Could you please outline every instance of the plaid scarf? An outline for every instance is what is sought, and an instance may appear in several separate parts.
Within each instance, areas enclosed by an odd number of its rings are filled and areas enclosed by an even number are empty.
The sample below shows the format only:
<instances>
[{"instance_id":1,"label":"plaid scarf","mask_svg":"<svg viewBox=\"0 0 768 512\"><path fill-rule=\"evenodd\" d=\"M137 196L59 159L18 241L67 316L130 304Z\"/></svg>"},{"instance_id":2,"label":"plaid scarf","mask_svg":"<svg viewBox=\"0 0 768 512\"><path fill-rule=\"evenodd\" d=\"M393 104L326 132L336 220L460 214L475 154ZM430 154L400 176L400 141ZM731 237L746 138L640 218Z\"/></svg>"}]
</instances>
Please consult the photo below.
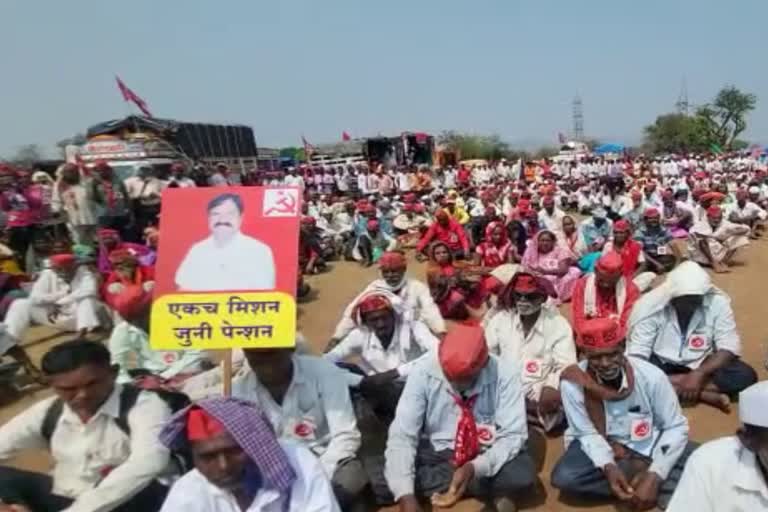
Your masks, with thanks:
<instances>
[{"instance_id":1,"label":"plaid scarf","mask_svg":"<svg viewBox=\"0 0 768 512\"><path fill-rule=\"evenodd\" d=\"M229 433L254 463L261 475L263 487L277 490L283 495L288 495L297 476L288 459L279 444L270 423L259 406L253 403L233 398L210 398L198 402L176 413L165 426L160 434L160 441L171 450L179 450L187 446L187 416L191 407L199 407L221 422Z\"/></svg>"},{"instance_id":2,"label":"plaid scarf","mask_svg":"<svg viewBox=\"0 0 768 512\"><path fill-rule=\"evenodd\" d=\"M457 426L455 438L455 445L453 457L453 463L456 468L460 467L472 460L479 454L479 439L476 422L474 418L473 409L479 395L474 395L465 400L460 396L455 394L451 394L455 402L461 410L461 414Z\"/></svg>"}]
</instances>

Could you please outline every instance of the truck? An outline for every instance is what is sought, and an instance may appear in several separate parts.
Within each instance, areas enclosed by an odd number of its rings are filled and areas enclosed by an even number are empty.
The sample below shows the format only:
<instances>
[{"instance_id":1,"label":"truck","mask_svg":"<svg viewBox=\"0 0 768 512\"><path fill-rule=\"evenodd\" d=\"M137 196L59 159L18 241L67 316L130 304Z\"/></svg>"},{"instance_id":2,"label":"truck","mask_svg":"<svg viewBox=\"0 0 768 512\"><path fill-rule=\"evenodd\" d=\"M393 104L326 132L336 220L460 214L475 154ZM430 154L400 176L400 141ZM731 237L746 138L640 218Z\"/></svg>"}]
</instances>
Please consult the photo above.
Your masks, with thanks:
<instances>
[{"instance_id":1,"label":"truck","mask_svg":"<svg viewBox=\"0 0 768 512\"><path fill-rule=\"evenodd\" d=\"M319 166L351 165L357 163L366 162L372 167L382 163L386 167L421 165L432 166L434 157L435 145L434 137L428 134L420 132L405 132L393 137L380 136L356 139L332 144L318 145L309 159L310 165Z\"/></svg>"},{"instance_id":2,"label":"truck","mask_svg":"<svg viewBox=\"0 0 768 512\"><path fill-rule=\"evenodd\" d=\"M122 179L135 175L140 167L152 166L161 176L166 174L171 164L181 161L191 165L212 166L219 163L225 164L233 171L241 174L258 166L258 151L252 128L244 125L225 125L183 122L174 120L129 116L125 118L103 122L87 128L85 144L66 150L68 162L79 160L87 167L91 167L99 160L105 160Z\"/></svg>"}]
</instances>

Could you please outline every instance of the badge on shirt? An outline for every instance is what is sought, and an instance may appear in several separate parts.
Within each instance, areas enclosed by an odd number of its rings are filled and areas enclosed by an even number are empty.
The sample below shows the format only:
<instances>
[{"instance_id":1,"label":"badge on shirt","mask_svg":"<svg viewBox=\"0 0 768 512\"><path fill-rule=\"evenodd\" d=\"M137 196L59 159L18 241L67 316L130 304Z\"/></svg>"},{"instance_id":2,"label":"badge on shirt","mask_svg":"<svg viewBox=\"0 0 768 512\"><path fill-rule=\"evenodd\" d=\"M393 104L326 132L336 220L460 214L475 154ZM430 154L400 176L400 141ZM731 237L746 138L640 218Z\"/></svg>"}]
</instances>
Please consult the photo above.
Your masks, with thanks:
<instances>
[{"instance_id":1,"label":"badge on shirt","mask_svg":"<svg viewBox=\"0 0 768 512\"><path fill-rule=\"evenodd\" d=\"M309 417L305 417L298 421L297 421L293 428L293 435L298 439L305 441L312 441L316 439L316 432L315 434L316 427L313 420Z\"/></svg>"},{"instance_id":2,"label":"badge on shirt","mask_svg":"<svg viewBox=\"0 0 768 512\"><path fill-rule=\"evenodd\" d=\"M450 233L449 236L449 241L452 243L457 243L458 241L458 236L454 233Z\"/></svg>"},{"instance_id":3,"label":"badge on shirt","mask_svg":"<svg viewBox=\"0 0 768 512\"><path fill-rule=\"evenodd\" d=\"M163 356L163 360L165 364L172 364L177 360L177 356L176 353L172 352L166 352Z\"/></svg>"},{"instance_id":4,"label":"badge on shirt","mask_svg":"<svg viewBox=\"0 0 768 512\"><path fill-rule=\"evenodd\" d=\"M542 377L543 370L542 365L540 360L536 359L529 359L523 361L523 371L524 377L531 379L538 379Z\"/></svg>"},{"instance_id":5,"label":"badge on shirt","mask_svg":"<svg viewBox=\"0 0 768 512\"><path fill-rule=\"evenodd\" d=\"M647 440L651 436L652 430L652 424L649 418L641 418L633 419L631 423L631 440L635 442L639 442Z\"/></svg>"},{"instance_id":6,"label":"badge on shirt","mask_svg":"<svg viewBox=\"0 0 768 512\"><path fill-rule=\"evenodd\" d=\"M667 255L669 254L669 250L667 246L663 245L659 246L658 246L656 251L657 255Z\"/></svg>"},{"instance_id":7,"label":"badge on shirt","mask_svg":"<svg viewBox=\"0 0 768 512\"><path fill-rule=\"evenodd\" d=\"M707 338L705 335L695 333L691 335L688 339L687 344L689 350L694 351L703 351L707 349L709 345Z\"/></svg>"},{"instance_id":8,"label":"badge on shirt","mask_svg":"<svg viewBox=\"0 0 768 512\"><path fill-rule=\"evenodd\" d=\"M478 439L480 444L484 446L488 446L492 445L495 439L495 435L496 431L495 425L491 424L477 424Z\"/></svg>"}]
</instances>

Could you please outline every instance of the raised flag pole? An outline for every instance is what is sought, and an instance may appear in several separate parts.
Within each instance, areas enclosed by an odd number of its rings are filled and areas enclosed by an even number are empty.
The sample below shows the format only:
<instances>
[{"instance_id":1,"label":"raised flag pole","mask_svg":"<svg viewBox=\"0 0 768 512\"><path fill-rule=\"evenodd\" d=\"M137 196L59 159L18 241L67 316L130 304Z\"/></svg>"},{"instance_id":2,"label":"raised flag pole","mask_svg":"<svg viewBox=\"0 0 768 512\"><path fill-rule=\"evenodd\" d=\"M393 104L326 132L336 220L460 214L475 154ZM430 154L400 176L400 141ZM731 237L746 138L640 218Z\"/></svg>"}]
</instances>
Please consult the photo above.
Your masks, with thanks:
<instances>
[{"instance_id":1,"label":"raised flag pole","mask_svg":"<svg viewBox=\"0 0 768 512\"><path fill-rule=\"evenodd\" d=\"M233 377L232 352L231 348L223 351L223 358L221 362L223 388L223 397L230 397L232 392L232 379Z\"/></svg>"}]
</instances>

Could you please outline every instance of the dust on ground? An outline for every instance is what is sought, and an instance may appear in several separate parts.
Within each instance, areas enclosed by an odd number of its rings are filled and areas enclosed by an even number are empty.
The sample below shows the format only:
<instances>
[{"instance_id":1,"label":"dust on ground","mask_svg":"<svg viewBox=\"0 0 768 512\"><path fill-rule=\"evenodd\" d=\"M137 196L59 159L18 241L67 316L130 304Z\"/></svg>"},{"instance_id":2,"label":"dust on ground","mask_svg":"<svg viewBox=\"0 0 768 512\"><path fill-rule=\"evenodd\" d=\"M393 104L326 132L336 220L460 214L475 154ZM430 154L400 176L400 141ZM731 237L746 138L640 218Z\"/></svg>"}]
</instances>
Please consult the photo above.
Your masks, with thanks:
<instances>
[{"instance_id":1,"label":"dust on ground","mask_svg":"<svg viewBox=\"0 0 768 512\"><path fill-rule=\"evenodd\" d=\"M729 294L732 299L738 327L742 338L744 359L757 369L761 380L768 376L763 363L766 355L766 333L763 326L768 317L768 260L768 241L756 241L737 257L738 262L730 274L714 275L715 284ZM313 289L310 299L299 307L298 326L318 354L325 347L344 308L369 282L377 277L376 267L364 268L354 263L334 262L330 272L307 278ZM569 504L560 500L558 491L552 489L548 480L551 470L563 450L563 442L562 436L545 440L535 451L543 451L543 468L539 474L542 486L520 506L526 510L559 512L579 510L604 511L616 510L613 505L583 503ZM690 422L692 439L701 442L733 433L738 426L737 407L728 415L704 406L685 410ZM51 331L43 328L34 328L28 333L26 346L35 360L39 359L46 350L67 337L51 337ZM26 393L22 399L0 410L0 422L4 422L26 407L49 394L49 390L39 390ZM21 455L12 461L18 467L43 471L49 467L49 458L42 452L32 452ZM481 508L475 501L464 501L452 509L457 512L473 512ZM411 260L408 275L424 280L424 265ZM568 305L562 311L567 314Z\"/></svg>"}]
</instances>

